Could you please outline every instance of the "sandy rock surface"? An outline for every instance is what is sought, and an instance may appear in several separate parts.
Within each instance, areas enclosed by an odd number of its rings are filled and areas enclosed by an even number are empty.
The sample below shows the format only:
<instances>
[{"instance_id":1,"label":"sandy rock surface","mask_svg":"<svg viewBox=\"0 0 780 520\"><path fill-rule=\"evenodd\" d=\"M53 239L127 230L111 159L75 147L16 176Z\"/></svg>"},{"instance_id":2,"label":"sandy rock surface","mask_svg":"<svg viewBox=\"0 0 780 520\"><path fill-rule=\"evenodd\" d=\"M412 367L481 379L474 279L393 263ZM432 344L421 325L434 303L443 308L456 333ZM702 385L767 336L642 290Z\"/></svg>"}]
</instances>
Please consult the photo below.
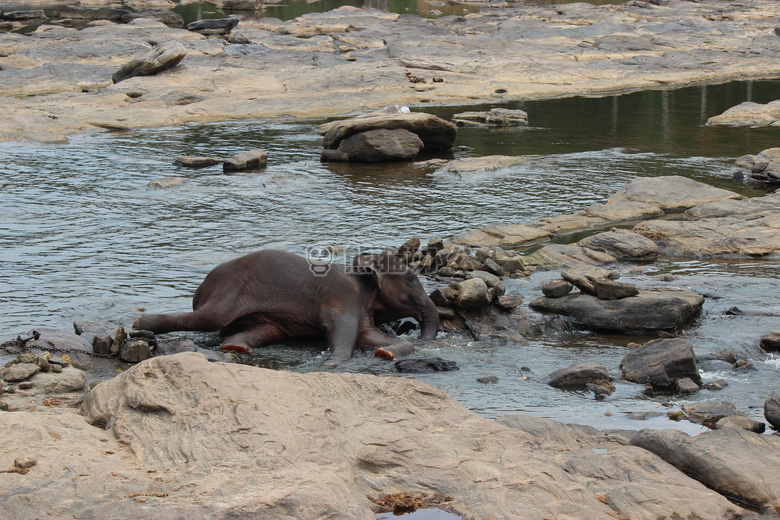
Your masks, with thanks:
<instances>
[{"instance_id":1,"label":"sandy rock surface","mask_svg":"<svg viewBox=\"0 0 780 520\"><path fill-rule=\"evenodd\" d=\"M539 437L476 415L437 389L412 379L324 373L294 374L234 364L210 363L200 354L186 353L149 359L89 391L82 408L86 416L62 411L0 413L0 427L16 434L5 437L0 452L0 467L11 468L18 457L37 461L27 472L12 471L0 480L0 503L8 517L24 519L50 516L171 518L231 518L245 515L274 518L375 518L373 499L395 492L437 494L452 498L439 506L467 518L647 519L665 517L725 519L742 513L737 506L643 449L626 445L626 437L598 434L591 429L556 427L559 434ZM511 424L534 431L548 428L529 419Z\"/></svg>"},{"instance_id":2,"label":"sandy rock surface","mask_svg":"<svg viewBox=\"0 0 780 520\"><path fill-rule=\"evenodd\" d=\"M102 23L80 30L45 24L29 36L10 33L0 34L0 140L62 141L68 134L100 128L126 128L258 117L324 117L392 105L468 104L586 93L608 93L627 89L669 87L695 82L764 77L780 73L780 39L774 31L780 11L780 4L772 0L754 0L738 3L707 0L699 2L675 1L653 3L637 1L619 5L594 6L582 3L539 7L487 8L476 14L443 17L437 20L348 7L321 14L308 14L286 23L275 19L243 20L224 38L169 27L153 19L139 18L125 24ZM123 65L155 44L175 40L187 49L187 56L177 67L155 75L132 78L112 86L110 77Z\"/></svg>"}]
</instances>

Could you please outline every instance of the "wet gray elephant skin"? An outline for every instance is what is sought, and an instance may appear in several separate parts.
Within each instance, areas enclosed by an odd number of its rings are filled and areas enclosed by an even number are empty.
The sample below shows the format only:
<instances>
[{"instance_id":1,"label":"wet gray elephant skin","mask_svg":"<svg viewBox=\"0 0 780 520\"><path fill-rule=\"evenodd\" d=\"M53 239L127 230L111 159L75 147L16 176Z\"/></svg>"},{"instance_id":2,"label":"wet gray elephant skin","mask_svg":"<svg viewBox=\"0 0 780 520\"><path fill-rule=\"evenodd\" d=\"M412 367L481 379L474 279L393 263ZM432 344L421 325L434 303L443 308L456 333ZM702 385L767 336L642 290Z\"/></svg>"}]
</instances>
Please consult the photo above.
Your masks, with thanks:
<instances>
[{"instance_id":1,"label":"wet gray elephant skin","mask_svg":"<svg viewBox=\"0 0 780 520\"><path fill-rule=\"evenodd\" d=\"M374 255L362 254L355 257L352 265L313 263L303 257L283 251L263 250L223 263L209 273L194 294L192 312L172 314L141 314L135 320L133 328L161 333L176 331L222 331L227 335L220 348L250 354L253 348L291 338L310 337L327 337L330 353L325 363L337 363L351 358L357 345L375 347L375 356L385 359L411 354L415 349L409 341L388 336L378 331L375 324L410 317L420 322L422 340L435 340L439 325L438 312L415 273L406 267L400 259L388 253Z\"/></svg>"}]
</instances>

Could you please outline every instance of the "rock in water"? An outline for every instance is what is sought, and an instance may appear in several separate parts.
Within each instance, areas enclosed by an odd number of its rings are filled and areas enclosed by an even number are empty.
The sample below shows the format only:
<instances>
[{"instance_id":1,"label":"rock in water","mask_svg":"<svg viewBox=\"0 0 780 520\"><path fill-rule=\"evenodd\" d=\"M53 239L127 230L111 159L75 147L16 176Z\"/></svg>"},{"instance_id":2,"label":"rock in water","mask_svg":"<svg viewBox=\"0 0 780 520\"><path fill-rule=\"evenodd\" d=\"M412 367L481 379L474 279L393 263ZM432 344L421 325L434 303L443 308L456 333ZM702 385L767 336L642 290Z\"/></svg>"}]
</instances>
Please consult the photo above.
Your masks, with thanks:
<instances>
[{"instance_id":1,"label":"rock in water","mask_svg":"<svg viewBox=\"0 0 780 520\"><path fill-rule=\"evenodd\" d=\"M686 339L661 339L653 340L627 354L620 364L624 379L642 384L651 384L654 388L667 389L675 388L675 381L688 377L700 387L702 383L692 346Z\"/></svg>"},{"instance_id":2,"label":"rock in water","mask_svg":"<svg viewBox=\"0 0 780 520\"><path fill-rule=\"evenodd\" d=\"M324 149L320 160L328 161L373 162L413 160L423 147L423 143L417 135L412 132L402 129L376 129L355 134L341 141L337 150Z\"/></svg>"},{"instance_id":3,"label":"rock in water","mask_svg":"<svg viewBox=\"0 0 780 520\"><path fill-rule=\"evenodd\" d=\"M113 83L118 83L126 79L137 76L152 75L171 68L179 64L187 54L186 48L181 43L171 40L155 46L147 52L141 54L120 68L112 77Z\"/></svg>"}]
</instances>

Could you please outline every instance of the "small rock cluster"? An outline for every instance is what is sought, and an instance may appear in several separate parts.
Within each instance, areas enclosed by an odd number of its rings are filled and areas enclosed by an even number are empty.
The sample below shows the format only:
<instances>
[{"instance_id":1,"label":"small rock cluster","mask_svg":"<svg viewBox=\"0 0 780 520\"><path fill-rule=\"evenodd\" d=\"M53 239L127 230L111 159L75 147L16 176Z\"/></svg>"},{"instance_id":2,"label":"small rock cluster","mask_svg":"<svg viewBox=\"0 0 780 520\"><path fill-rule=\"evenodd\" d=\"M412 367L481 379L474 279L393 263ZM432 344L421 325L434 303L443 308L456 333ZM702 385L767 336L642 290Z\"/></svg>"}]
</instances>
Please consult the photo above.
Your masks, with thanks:
<instances>
[{"instance_id":1,"label":"small rock cluster","mask_svg":"<svg viewBox=\"0 0 780 520\"><path fill-rule=\"evenodd\" d=\"M468 278L468 273L478 271L488 273L497 277L519 275L526 276L530 274L526 267L522 258L519 254L493 246L480 248L472 255L469 247L443 242L442 238L433 238L429 240L427 246L421 250L421 240L417 237L413 237L398 248L395 253L411 268L419 272L445 277L460 278Z\"/></svg>"},{"instance_id":2,"label":"small rock cluster","mask_svg":"<svg viewBox=\"0 0 780 520\"><path fill-rule=\"evenodd\" d=\"M131 363L136 363L153 357L153 350L156 348L157 344L154 334L148 331L135 330L125 331L123 327L119 327L112 336L95 336L92 343L94 355L103 356L119 357L123 361Z\"/></svg>"},{"instance_id":3,"label":"small rock cluster","mask_svg":"<svg viewBox=\"0 0 780 520\"><path fill-rule=\"evenodd\" d=\"M32 387L32 383L28 382L30 378L39 372L44 372L61 373L62 369L70 364L67 360L61 357L52 357L50 351L39 354L23 353L19 354L16 358L8 362L0 371L0 394L15 392L15 388L28 389ZM13 386L7 384L13 384Z\"/></svg>"},{"instance_id":4,"label":"small rock cluster","mask_svg":"<svg viewBox=\"0 0 780 520\"><path fill-rule=\"evenodd\" d=\"M597 297L601 300L615 300L635 296L639 293L636 287L631 284L615 281L607 276L616 276L611 273L606 276L597 275L579 270L569 270L561 273L562 279L549 281L541 287L544 295L549 298L558 298L568 295L576 286L582 293Z\"/></svg>"},{"instance_id":5,"label":"small rock cluster","mask_svg":"<svg viewBox=\"0 0 780 520\"><path fill-rule=\"evenodd\" d=\"M735 180L743 180L747 183L763 185L769 185L780 184L780 148L772 148L763 151L756 155L744 155L736 159L736 165L742 169L734 173ZM743 170L747 170L747 175L744 174Z\"/></svg>"}]
</instances>

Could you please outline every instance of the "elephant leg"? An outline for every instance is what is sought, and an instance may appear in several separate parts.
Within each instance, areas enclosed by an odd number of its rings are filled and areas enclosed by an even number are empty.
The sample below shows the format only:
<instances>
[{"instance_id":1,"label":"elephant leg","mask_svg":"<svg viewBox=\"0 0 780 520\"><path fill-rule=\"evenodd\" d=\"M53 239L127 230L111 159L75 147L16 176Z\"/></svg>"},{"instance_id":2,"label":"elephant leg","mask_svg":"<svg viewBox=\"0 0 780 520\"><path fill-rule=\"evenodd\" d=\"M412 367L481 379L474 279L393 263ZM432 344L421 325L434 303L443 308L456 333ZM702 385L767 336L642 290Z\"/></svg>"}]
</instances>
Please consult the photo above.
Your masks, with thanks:
<instances>
[{"instance_id":1,"label":"elephant leg","mask_svg":"<svg viewBox=\"0 0 780 520\"><path fill-rule=\"evenodd\" d=\"M227 337L221 344L220 349L226 351L233 351L246 354L251 354L253 349L266 344L278 342L285 338L285 334L272 324L265 323L251 325L244 329Z\"/></svg>"},{"instance_id":2,"label":"elephant leg","mask_svg":"<svg viewBox=\"0 0 780 520\"><path fill-rule=\"evenodd\" d=\"M375 329L364 331L361 337L361 344L369 346L377 347L374 353L376 357L386 360L394 360L398 357L412 354L415 350L413 345L405 339L393 338L382 333Z\"/></svg>"},{"instance_id":3,"label":"elephant leg","mask_svg":"<svg viewBox=\"0 0 780 520\"><path fill-rule=\"evenodd\" d=\"M136 317L133 323L133 328L137 330L147 330L159 334L176 331L200 331L211 332L216 331L228 324L222 320L215 318L213 314L199 310L193 312L169 314L142 314Z\"/></svg>"},{"instance_id":4,"label":"elephant leg","mask_svg":"<svg viewBox=\"0 0 780 520\"><path fill-rule=\"evenodd\" d=\"M359 327L357 318L342 317L334 313L325 319L325 328L329 346L329 354L324 364L331 365L335 365L352 358L357 340Z\"/></svg>"}]
</instances>

